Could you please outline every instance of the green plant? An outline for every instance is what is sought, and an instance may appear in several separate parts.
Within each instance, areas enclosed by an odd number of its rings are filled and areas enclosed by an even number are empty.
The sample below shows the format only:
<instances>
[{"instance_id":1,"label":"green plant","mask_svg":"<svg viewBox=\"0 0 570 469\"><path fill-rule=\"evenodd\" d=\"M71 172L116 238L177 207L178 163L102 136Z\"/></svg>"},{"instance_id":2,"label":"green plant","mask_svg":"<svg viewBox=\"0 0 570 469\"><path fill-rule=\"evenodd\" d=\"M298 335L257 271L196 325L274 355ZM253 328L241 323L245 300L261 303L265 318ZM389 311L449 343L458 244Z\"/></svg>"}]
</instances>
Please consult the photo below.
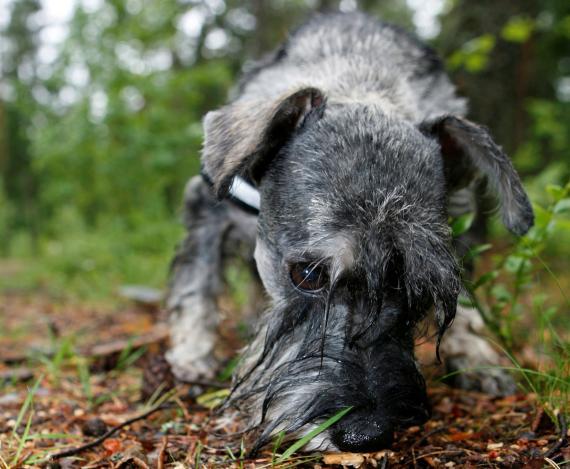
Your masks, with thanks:
<instances>
[{"instance_id":1,"label":"green plant","mask_svg":"<svg viewBox=\"0 0 570 469\"><path fill-rule=\"evenodd\" d=\"M233 452L228 446L227 451L232 461L233 461L238 464L239 469L243 469L244 467L244 460L246 455L246 451L244 441L242 437L240 444L240 451L239 456L236 456Z\"/></svg>"},{"instance_id":2,"label":"green plant","mask_svg":"<svg viewBox=\"0 0 570 469\"><path fill-rule=\"evenodd\" d=\"M558 278L542 257L551 245L570 233L569 215L570 211L570 182L564 186L550 185L546 186L547 202L546 206L534 204L535 224L531 230L508 248L503 248L492 255L491 267L472 281L464 282L469 296L460 299L463 304L477 308L489 329L499 342L499 346L514 365L506 368L521 378L521 387L536 394L538 402L550 415L556 423L556 412L568 413L570 398L570 345L566 337L556 330L570 330L570 323L559 313L560 305L554 304L549 295L541 291L539 282L542 274L557 288L565 309L570 306L570 302ZM532 365L535 369L521 364L516 352L526 345L534 347L536 359ZM451 226L456 236L469 228L470 219L465 218L454 221ZM475 247L466 256L470 259L477 259L492 248L490 244Z\"/></svg>"},{"instance_id":3,"label":"green plant","mask_svg":"<svg viewBox=\"0 0 570 469\"><path fill-rule=\"evenodd\" d=\"M53 337L50 337L51 347L53 353L49 354L40 354L35 357L38 361L44 365L47 371L47 374L53 382L55 386L59 385L61 373L62 369L66 362L76 357L74 346L75 338L72 336L57 338Z\"/></svg>"},{"instance_id":4,"label":"green plant","mask_svg":"<svg viewBox=\"0 0 570 469\"><path fill-rule=\"evenodd\" d=\"M0 459L0 463L7 469L21 463L20 459L25 445L30 438L30 430L34 412L33 407L33 403L34 397L43 379L43 375L41 375L27 392L26 397L20 409L10 437L7 441L7 447L4 455L12 454L9 464L5 458ZM18 432L22 423L27 416L26 423L21 436Z\"/></svg>"},{"instance_id":5,"label":"green plant","mask_svg":"<svg viewBox=\"0 0 570 469\"><path fill-rule=\"evenodd\" d=\"M535 224L527 234L516 241L513 246L494 256L493 266L476 280L464 282L470 297L461 299L463 303L475 306L480 312L488 327L498 338L501 344L510 352L518 345L515 324L520 321L522 312L529 309L526 295L536 286L535 275L538 271L544 271L558 281L540 255L554 234L558 224L570 213L570 182L564 187L553 185L547 186L546 190L550 198L550 202L546 208L535 203ZM468 256L474 258L489 248L489 244L475 248ZM546 311L541 311L550 317L557 310L553 305ZM565 293L561 290L567 304L570 305Z\"/></svg>"},{"instance_id":6,"label":"green plant","mask_svg":"<svg viewBox=\"0 0 570 469\"><path fill-rule=\"evenodd\" d=\"M87 360L82 357L78 357L77 362L77 374L82 387L83 393L89 404L89 408L94 406L94 397L93 392L91 386L91 378L89 368L89 364Z\"/></svg>"},{"instance_id":7,"label":"green plant","mask_svg":"<svg viewBox=\"0 0 570 469\"><path fill-rule=\"evenodd\" d=\"M348 407L341 410L316 427L300 439L293 444L275 460L275 464L280 464L286 461L297 451L303 447L318 435L337 422L344 417L347 413L351 411L353 407ZM283 440L283 437L278 436L278 440ZM275 454L278 447L276 447L273 454Z\"/></svg>"},{"instance_id":8,"label":"green plant","mask_svg":"<svg viewBox=\"0 0 570 469\"><path fill-rule=\"evenodd\" d=\"M121 352L117 360L116 370L123 371L135 364L137 360L143 356L146 352L148 348L144 347L134 348L133 346L132 339L128 341L127 345Z\"/></svg>"}]
</instances>

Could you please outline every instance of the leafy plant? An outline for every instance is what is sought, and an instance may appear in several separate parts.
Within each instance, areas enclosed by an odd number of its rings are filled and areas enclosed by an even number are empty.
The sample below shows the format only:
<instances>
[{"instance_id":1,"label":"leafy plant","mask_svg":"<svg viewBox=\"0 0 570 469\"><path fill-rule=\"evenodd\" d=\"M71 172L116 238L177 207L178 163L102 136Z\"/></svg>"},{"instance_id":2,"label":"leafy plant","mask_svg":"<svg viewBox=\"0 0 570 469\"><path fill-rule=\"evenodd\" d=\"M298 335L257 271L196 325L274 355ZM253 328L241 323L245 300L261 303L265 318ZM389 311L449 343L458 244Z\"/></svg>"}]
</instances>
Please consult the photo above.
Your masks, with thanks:
<instances>
[{"instance_id":1,"label":"leafy plant","mask_svg":"<svg viewBox=\"0 0 570 469\"><path fill-rule=\"evenodd\" d=\"M524 236L518 239L512 247L495 255L493 265L488 271L471 282L465 282L470 298L462 298L463 303L475 306L480 312L487 325L510 353L517 344L515 323L520 321L523 311L529 309L524 295L536 287L535 278L536 271L546 271L548 275L554 275L540 256L547 242L554 233L558 223L570 212L570 182L564 187L551 185L546 188L551 200L546 208L534 204L535 217L535 226ZM488 245L478 247L468 255L472 257L481 251ZM545 313L550 316L557 310L553 305ZM567 297L565 297L566 303L570 305ZM485 301L480 301L481 296Z\"/></svg>"},{"instance_id":2,"label":"leafy plant","mask_svg":"<svg viewBox=\"0 0 570 469\"><path fill-rule=\"evenodd\" d=\"M56 386L59 386L60 377L63 366L70 360L76 356L74 348L74 342L75 340L73 336L68 336L59 338L52 337L51 340L53 353L49 354L38 354L35 358L44 365L47 371L47 374Z\"/></svg>"},{"instance_id":3,"label":"leafy plant","mask_svg":"<svg viewBox=\"0 0 570 469\"><path fill-rule=\"evenodd\" d=\"M521 377L521 385L529 392L535 393L539 402L556 422L555 412L567 412L570 399L570 346L567 340L557 332L553 322L558 320L559 305L552 304L548 296L541 292L537 277L546 274L559 290L565 311L570 305L570 301L556 276L543 259L542 254L553 237L560 235L560 231L569 230L568 219L570 212L570 182L564 186L550 185L545 188L549 201L546 207L534 203L535 226L524 236L519 239L509 249L502 249L493 256L491 267L472 281L465 283L469 296L461 299L462 303L477 308L488 327L498 340L500 345L513 364L509 370ZM532 328L532 344L538 349L536 369L522 366L514 353L523 348L529 337L528 327ZM486 244L473 249L467 256L474 259L491 248ZM466 229L467 224L456 221L455 226ZM562 321L567 329L567 319Z\"/></svg>"}]
</instances>

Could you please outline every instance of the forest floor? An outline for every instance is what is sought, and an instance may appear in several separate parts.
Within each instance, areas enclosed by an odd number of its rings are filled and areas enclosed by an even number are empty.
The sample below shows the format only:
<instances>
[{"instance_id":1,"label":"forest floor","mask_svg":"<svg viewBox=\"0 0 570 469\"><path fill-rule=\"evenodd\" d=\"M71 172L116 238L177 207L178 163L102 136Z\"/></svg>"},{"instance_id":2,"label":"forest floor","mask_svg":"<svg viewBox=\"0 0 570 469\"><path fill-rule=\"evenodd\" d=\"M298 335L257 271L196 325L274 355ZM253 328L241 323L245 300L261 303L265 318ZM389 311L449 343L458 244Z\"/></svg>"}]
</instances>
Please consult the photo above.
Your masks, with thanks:
<instances>
[{"instance_id":1,"label":"forest floor","mask_svg":"<svg viewBox=\"0 0 570 469\"><path fill-rule=\"evenodd\" d=\"M536 395L522 392L506 398L496 398L483 394L453 389L432 378L428 386L434 415L428 423L397 434L393 450L370 454L296 454L281 462L279 457L287 446L266 449L252 459L247 456L248 441L240 438L238 423L232 419L214 414L211 408L227 394L228 381L193 384L175 383L161 355L168 339L164 313L157 307L128 304L119 308L95 307L68 303L40 296L31 297L15 294L2 294L0 298L0 467L123 468L170 467L247 468L296 467L326 468L331 467L559 467L570 460L569 434L564 419L554 423L541 406ZM433 345L425 344L422 353L433 362ZM227 342L237 341L231 333Z\"/></svg>"}]
</instances>

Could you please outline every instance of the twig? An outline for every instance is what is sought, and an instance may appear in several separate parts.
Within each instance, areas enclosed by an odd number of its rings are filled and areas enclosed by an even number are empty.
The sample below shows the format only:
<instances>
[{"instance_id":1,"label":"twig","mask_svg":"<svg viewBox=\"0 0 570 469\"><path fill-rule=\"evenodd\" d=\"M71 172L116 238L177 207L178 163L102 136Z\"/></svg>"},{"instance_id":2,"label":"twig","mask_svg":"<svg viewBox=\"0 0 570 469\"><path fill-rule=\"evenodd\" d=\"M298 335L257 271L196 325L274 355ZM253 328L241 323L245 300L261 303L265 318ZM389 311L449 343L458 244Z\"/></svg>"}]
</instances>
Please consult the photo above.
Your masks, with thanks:
<instances>
[{"instance_id":1,"label":"twig","mask_svg":"<svg viewBox=\"0 0 570 469\"><path fill-rule=\"evenodd\" d=\"M162 440L162 443L158 454L157 469L164 469L165 465L166 447L167 449L168 441L168 437L169 436L165 435Z\"/></svg>"},{"instance_id":2,"label":"twig","mask_svg":"<svg viewBox=\"0 0 570 469\"><path fill-rule=\"evenodd\" d=\"M420 455L416 458L418 460L433 456L442 455L458 456L461 455L465 453L469 454L469 451L464 449L460 449L456 450L445 450L435 451Z\"/></svg>"},{"instance_id":3,"label":"twig","mask_svg":"<svg viewBox=\"0 0 570 469\"><path fill-rule=\"evenodd\" d=\"M161 410L164 410L173 407L171 403L165 403L150 409L149 410L114 427L98 438L86 444L57 453L53 454L48 457L48 460L55 460L74 455L97 446L101 444L119 430L135 422L142 420L155 413Z\"/></svg>"},{"instance_id":4,"label":"twig","mask_svg":"<svg viewBox=\"0 0 570 469\"><path fill-rule=\"evenodd\" d=\"M224 389L229 387L229 383L223 383L218 381L198 380L187 380L181 379L183 380L177 380L182 383L192 385L215 388L220 389Z\"/></svg>"},{"instance_id":5,"label":"twig","mask_svg":"<svg viewBox=\"0 0 570 469\"><path fill-rule=\"evenodd\" d=\"M545 458L551 458L555 456L562 448L568 445L568 437L567 439L568 426L563 412L559 412L557 417L560 429L560 437L555 445L545 454Z\"/></svg>"},{"instance_id":6,"label":"twig","mask_svg":"<svg viewBox=\"0 0 570 469\"><path fill-rule=\"evenodd\" d=\"M15 466L7 466L8 469L11 467L19 467L25 463L25 461L34 453L30 450L27 451L27 452L20 456L14 465Z\"/></svg>"},{"instance_id":7,"label":"twig","mask_svg":"<svg viewBox=\"0 0 570 469\"><path fill-rule=\"evenodd\" d=\"M423 443L424 442L429 438L434 435L439 433L442 432L448 428L448 426L446 425L434 429L430 431L421 438L413 443L409 449L408 450L408 451L412 450Z\"/></svg>"}]
</instances>

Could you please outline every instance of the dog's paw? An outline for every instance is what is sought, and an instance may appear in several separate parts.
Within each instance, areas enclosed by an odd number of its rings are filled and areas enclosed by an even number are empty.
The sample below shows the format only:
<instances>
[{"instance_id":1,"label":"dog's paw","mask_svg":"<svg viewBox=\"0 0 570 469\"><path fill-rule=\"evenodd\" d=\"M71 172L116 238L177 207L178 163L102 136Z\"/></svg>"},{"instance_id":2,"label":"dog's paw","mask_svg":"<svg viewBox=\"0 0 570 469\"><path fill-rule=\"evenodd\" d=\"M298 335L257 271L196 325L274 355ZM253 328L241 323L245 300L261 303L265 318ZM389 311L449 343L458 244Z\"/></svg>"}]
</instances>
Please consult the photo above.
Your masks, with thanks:
<instances>
[{"instance_id":1,"label":"dog's paw","mask_svg":"<svg viewBox=\"0 0 570 469\"><path fill-rule=\"evenodd\" d=\"M220 362L211 354L189 358L186 350L179 347L174 347L167 352L165 356L172 369L173 374L178 380L187 382L198 381L202 379L213 379L219 371L221 366Z\"/></svg>"},{"instance_id":2,"label":"dog's paw","mask_svg":"<svg viewBox=\"0 0 570 469\"><path fill-rule=\"evenodd\" d=\"M502 396L514 394L517 389L515 381L509 372L501 367L502 363L501 355L497 352L489 340L484 337L485 327L482 318L476 310L470 308L458 307L455 323L443 339L440 350L445 358L447 373L451 375L445 381L458 388L483 392L495 396Z\"/></svg>"},{"instance_id":3,"label":"dog's paw","mask_svg":"<svg viewBox=\"0 0 570 469\"><path fill-rule=\"evenodd\" d=\"M485 363L473 363L470 357L462 356L446 359L447 373L451 375L445 381L455 387L467 390L478 391L494 396L503 396L515 394L517 390L516 382L508 371L501 368L497 363L493 364Z\"/></svg>"}]
</instances>

